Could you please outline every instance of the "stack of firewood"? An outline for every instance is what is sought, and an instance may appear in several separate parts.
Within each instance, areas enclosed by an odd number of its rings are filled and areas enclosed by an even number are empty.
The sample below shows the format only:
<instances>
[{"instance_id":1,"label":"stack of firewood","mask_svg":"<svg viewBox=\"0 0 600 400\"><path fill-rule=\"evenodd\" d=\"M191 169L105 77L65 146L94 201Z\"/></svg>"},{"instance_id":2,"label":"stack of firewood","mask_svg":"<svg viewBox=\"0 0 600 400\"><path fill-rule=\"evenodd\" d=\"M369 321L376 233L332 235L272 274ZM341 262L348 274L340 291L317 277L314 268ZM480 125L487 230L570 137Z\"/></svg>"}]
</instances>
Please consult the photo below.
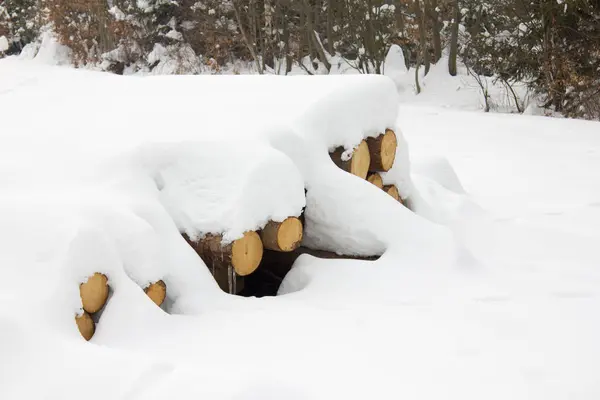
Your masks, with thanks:
<instances>
[{"instance_id":1,"label":"stack of firewood","mask_svg":"<svg viewBox=\"0 0 600 400\"><path fill-rule=\"evenodd\" d=\"M380 173L389 171L394 164L397 146L397 139L394 131L390 129L386 129L385 133L381 134L375 138L371 137L361 142L354 150L351 157L345 161L343 160L344 148L340 147L334 150L330 155L335 164L342 169L363 179L367 179L371 183L378 187L401 203L402 201L398 188L394 185L384 185L382 177Z\"/></svg>"},{"instance_id":2,"label":"stack of firewood","mask_svg":"<svg viewBox=\"0 0 600 400\"><path fill-rule=\"evenodd\" d=\"M261 263L265 250L280 252L292 252L300 246L303 234L303 225L299 218L290 217L281 222L270 221L262 230L246 232L243 237L225 245L222 245L222 235L216 234L209 234L198 240L192 240L187 235L183 235L205 263L221 288L228 293L236 294L244 290L244 282L243 278L255 272Z\"/></svg>"},{"instance_id":3,"label":"stack of firewood","mask_svg":"<svg viewBox=\"0 0 600 400\"><path fill-rule=\"evenodd\" d=\"M260 232L245 232L244 237L222 246L222 234L210 234L194 241L184 234L186 239L206 264L220 287L227 293L234 294L260 295L266 293L275 294L278 285L299 255L307 253L323 258L338 258L343 257L330 252L300 247L303 234L303 218L290 217L281 222L270 221ZM388 129L378 136L361 141L353 150L349 157L344 147L339 147L330 153L331 159L341 169L368 181L381 189L398 201L403 203L396 185L384 185L380 173L389 171L394 164L397 146L397 139L393 130ZM347 257L345 258L377 259L379 255L373 255L369 257Z\"/></svg>"},{"instance_id":4,"label":"stack of firewood","mask_svg":"<svg viewBox=\"0 0 600 400\"><path fill-rule=\"evenodd\" d=\"M88 278L86 282L80 284L80 296L83 310L80 315L75 315L75 320L80 333L84 339L89 341L94 334L101 313L107 302L110 289L107 276L101 273L96 273ZM147 295L156 305L161 306L166 297L166 284L160 280L146 287L144 291Z\"/></svg>"},{"instance_id":5,"label":"stack of firewood","mask_svg":"<svg viewBox=\"0 0 600 400\"><path fill-rule=\"evenodd\" d=\"M205 263L220 287L227 293L258 296L276 293L279 285L297 258L302 254L309 254L322 258L356 258L366 260L373 260L379 258L377 254L365 257L342 256L326 251L301 247L303 232L303 216L299 218L292 216L280 222L270 221L262 230L246 232L243 237L225 245L222 234L208 234L199 239L191 239L184 233L184 237ZM349 155L343 147L336 148L330 155L333 162L341 169L368 181L381 189L398 201L403 202L396 185L384 185L381 173L389 171L394 164L397 145L396 134L390 129L376 137L371 137L360 142ZM82 336L88 341L92 338L102 310L107 302L109 295L109 284L107 276L102 273L96 273L79 286L83 312L75 317L77 326ZM160 280L143 289L149 299L160 307L166 298L166 283Z\"/></svg>"}]
</instances>

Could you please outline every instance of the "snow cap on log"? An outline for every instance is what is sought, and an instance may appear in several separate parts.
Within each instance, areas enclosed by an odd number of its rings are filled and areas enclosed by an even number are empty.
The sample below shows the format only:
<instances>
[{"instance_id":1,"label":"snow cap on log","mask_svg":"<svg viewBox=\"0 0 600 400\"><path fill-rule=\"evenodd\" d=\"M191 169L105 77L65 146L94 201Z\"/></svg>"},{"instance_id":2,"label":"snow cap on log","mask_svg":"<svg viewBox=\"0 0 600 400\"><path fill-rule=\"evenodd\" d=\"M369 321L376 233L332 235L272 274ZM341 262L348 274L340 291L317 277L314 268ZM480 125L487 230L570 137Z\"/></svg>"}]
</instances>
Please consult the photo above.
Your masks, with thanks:
<instances>
[{"instance_id":1,"label":"snow cap on log","mask_svg":"<svg viewBox=\"0 0 600 400\"><path fill-rule=\"evenodd\" d=\"M370 155L370 162L369 171L389 171L393 165L395 160L397 145L397 138L395 133L391 129L387 129L384 134L381 134L375 138L371 137L367 138L367 142Z\"/></svg>"}]
</instances>

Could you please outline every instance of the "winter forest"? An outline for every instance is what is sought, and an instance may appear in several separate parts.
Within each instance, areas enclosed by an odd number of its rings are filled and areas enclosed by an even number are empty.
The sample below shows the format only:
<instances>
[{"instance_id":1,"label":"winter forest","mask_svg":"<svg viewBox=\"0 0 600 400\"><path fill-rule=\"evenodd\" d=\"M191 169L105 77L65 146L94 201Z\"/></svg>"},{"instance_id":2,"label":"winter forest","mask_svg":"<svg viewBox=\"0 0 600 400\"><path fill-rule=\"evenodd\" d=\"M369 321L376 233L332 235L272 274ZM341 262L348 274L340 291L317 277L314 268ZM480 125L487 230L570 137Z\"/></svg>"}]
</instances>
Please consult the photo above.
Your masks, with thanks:
<instances>
[{"instance_id":1,"label":"winter forest","mask_svg":"<svg viewBox=\"0 0 600 400\"><path fill-rule=\"evenodd\" d=\"M524 97L513 87L523 84L542 107L569 118L600 119L600 2L595 0L226 0L4 0L0 4L0 57L19 53L29 44L38 43L42 34L50 32L69 49L71 62L76 66L124 74L146 73L165 74L296 74L323 75L345 71L381 74L385 72L385 59L391 47L398 44L407 68L415 70L414 89L420 91L419 75L428 74L431 64L447 62L449 75L456 75L457 64L464 66L480 87L485 108L489 109L487 84L502 85L510 95L515 112L524 112Z\"/></svg>"}]
</instances>

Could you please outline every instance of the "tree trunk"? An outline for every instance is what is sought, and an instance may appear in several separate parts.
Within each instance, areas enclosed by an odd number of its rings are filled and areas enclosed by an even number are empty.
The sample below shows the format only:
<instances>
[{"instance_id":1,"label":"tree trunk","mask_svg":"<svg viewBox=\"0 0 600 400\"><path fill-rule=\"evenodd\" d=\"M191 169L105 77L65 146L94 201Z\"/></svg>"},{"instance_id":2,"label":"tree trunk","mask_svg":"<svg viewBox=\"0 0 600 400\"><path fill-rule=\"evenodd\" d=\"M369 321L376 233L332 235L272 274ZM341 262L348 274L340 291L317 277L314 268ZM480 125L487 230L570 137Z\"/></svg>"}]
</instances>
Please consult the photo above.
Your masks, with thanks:
<instances>
[{"instance_id":1,"label":"tree trunk","mask_svg":"<svg viewBox=\"0 0 600 400\"><path fill-rule=\"evenodd\" d=\"M335 54L334 44L335 38L334 40L333 25L334 21L333 20L333 0L327 0L327 22L326 20L327 28L327 43L328 51L331 56Z\"/></svg>"},{"instance_id":2,"label":"tree trunk","mask_svg":"<svg viewBox=\"0 0 600 400\"><path fill-rule=\"evenodd\" d=\"M431 0L431 16L433 23L432 29L433 29L432 35L434 50L434 63L436 63L440 60L442 55L441 40L440 32L441 30L438 8L438 0Z\"/></svg>"},{"instance_id":3,"label":"tree trunk","mask_svg":"<svg viewBox=\"0 0 600 400\"><path fill-rule=\"evenodd\" d=\"M451 36L450 50L449 55L449 72L451 76L457 76L457 66L458 44L458 38L460 18L459 0L454 0L453 21Z\"/></svg>"},{"instance_id":4,"label":"tree trunk","mask_svg":"<svg viewBox=\"0 0 600 400\"><path fill-rule=\"evenodd\" d=\"M397 145L397 139L395 134L391 129L387 129L384 134L382 134L374 138L372 137L367 138L367 143L370 155L370 162L369 171L389 171L392 167L395 160Z\"/></svg>"},{"instance_id":5,"label":"tree trunk","mask_svg":"<svg viewBox=\"0 0 600 400\"><path fill-rule=\"evenodd\" d=\"M299 247L301 243L303 234L303 229L301 221L295 217L290 217L282 222L269 221L260 233L264 248L275 251L288 252L292 251Z\"/></svg>"},{"instance_id":6,"label":"tree trunk","mask_svg":"<svg viewBox=\"0 0 600 400\"><path fill-rule=\"evenodd\" d=\"M264 69L262 69L260 61L256 51L255 41L252 41L244 27L242 19L240 7L239 0L234 0L232 3L234 12L238 26L244 42L254 61L256 67L259 74L264 74Z\"/></svg>"},{"instance_id":7,"label":"tree trunk","mask_svg":"<svg viewBox=\"0 0 600 400\"><path fill-rule=\"evenodd\" d=\"M323 63L328 72L331 70L331 65L328 60L324 49L322 44L317 36L317 34L315 31L315 26L313 23L312 11L310 6L307 1L308 0L303 0L304 8L306 15L306 22L307 32L309 40L312 44L315 50L319 60Z\"/></svg>"},{"instance_id":8,"label":"tree trunk","mask_svg":"<svg viewBox=\"0 0 600 400\"><path fill-rule=\"evenodd\" d=\"M415 8L419 29L419 39L421 55L423 63L425 67L425 75L427 75L429 71L430 67L430 59L426 41L426 22L425 15L421 7L420 0L417 0L415 3L416 8Z\"/></svg>"},{"instance_id":9,"label":"tree trunk","mask_svg":"<svg viewBox=\"0 0 600 400\"><path fill-rule=\"evenodd\" d=\"M346 159L347 152L344 147L339 147L329 154L334 163L341 169L354 175L358 176L363 179L366 179L369 170L370 162L370 155L367 143L363 140L353 151L350 158Z\"/></svg>"}]
</instances>

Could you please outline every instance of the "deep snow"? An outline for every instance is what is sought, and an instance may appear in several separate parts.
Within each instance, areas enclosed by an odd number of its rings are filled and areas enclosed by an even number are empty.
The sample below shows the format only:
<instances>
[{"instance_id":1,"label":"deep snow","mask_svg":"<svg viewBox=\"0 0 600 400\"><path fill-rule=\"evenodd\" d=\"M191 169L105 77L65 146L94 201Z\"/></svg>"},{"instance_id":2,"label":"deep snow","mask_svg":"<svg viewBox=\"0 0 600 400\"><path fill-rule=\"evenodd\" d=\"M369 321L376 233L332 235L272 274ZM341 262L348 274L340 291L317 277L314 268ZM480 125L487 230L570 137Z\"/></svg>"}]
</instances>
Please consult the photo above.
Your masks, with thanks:
<instances>
[{"instance_id":1,"label":"deep snow","mask_svg":"<svg viewBox=\"0 0 600 400\"><path fill-rule=\"evenodd\" d=\"M357 398L462 399L596 399L600 394L600 320L600 252L600 123L454 111L430 105L399 105L392 82L380 77L311 77L271 81L255 77L218 81L200 78L123 78L66 69L55 69L11 59L0 61L0 219L0 268L5 284L0 292L0 399L140 398L283 399ZM304 205L303 188L307 186L307 242L334 250L387 251L378 262L318 260L302 255L275 298L245 299L221 294L203 264L178 233L199 226L226 229L231 238L272 218L296 215ZM386 126L400 128L410 146L413 174L408 178L408 146L402 139L397 167L385 179L398 184L420 216L410 213L371 185L336 169L328 158L327 149L339 144L348 146ZM81 340L72 319L79 306L77 283L100 268L108 274L113 291L91 343ZM171 316L154 306L139 288L160 277L167 281ZM230 196L250 197L257 207L233 207ZM438 101L452 103L449 93Z\"/></svg>"}]
</instances>

